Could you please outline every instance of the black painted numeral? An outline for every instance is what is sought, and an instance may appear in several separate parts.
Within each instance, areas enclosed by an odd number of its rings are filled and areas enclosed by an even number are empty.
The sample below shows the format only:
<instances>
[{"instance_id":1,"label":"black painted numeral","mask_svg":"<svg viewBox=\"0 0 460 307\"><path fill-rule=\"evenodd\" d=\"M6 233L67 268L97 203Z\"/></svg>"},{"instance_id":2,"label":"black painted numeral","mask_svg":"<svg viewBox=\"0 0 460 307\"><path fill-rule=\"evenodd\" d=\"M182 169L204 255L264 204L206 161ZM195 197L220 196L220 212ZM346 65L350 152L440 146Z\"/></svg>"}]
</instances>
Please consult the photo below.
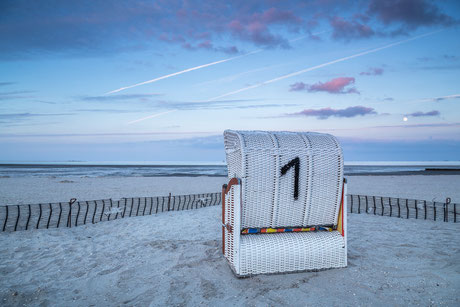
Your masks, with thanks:
<instances>
[{"instance_id":1,"label":"black painted numeral","mask_svg":"<svg viewBox=\"0 0 460 307\"><path fill-rule=\"evenodd\" d=\"M300 165L300 161L299 157L296 157L288 163L281 168L281 176L285 175L290 168L294 167L294 200L298 200L299 188L299 183Z\"/></svg>"}]
</instances>

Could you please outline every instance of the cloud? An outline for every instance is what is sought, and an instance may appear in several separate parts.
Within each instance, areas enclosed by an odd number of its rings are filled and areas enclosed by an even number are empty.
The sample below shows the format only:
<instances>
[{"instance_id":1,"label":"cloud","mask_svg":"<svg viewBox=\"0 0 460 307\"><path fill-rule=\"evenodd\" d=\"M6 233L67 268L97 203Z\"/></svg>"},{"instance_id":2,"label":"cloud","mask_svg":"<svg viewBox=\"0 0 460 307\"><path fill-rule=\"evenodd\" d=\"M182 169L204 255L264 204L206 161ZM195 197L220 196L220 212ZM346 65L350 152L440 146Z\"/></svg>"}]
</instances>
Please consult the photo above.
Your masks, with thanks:
<instances>
[{"instance_id":1,"label":"cloud","mask_svg":"<svg viewBox=\"0 0 460 307\"><path fill-rule=\"evenodd\" d=\"M359 94L359 92L353 87L345 89L348 85L354 84L356 78L350 77L339 77L324 83L320 82L310 85L306 84L302 82L295 83L291 85L290 91L300 91L305 90L309 92L327 92L333 94L344 94L355 93Z\"/></svg>"},{"instance_id":2,"label":"cloud","mask_svg":"<svg viewBox=\"0 0 460 307\"><path fill-rule=\"evenodd\" d=\"M140 110L128 110L110 109L77 109L74 111L79 112L100 113L110 113L117 114L132 113L143 112Z\"/></svg>"},{"instance_id":3,"label":"cloud","mask_svg":"<svg viewBox=\"0 0 460 307\"><path fill-rule=\"evenodd\" d=\"M458 99L460 98L460 94L453 94L455 95L450 95L437 97L424 99L420 100L422 102L428 101L437 102L441 101L454 99Z\"/></svg>"},{"instance_id":4,"label":"cloud","mask_svg":"<svg viewBox=\"0 0 460 307\"><path fill-rule=\"evenodd\" d=\"M44 0L39 3L35 1L9 1L0 12L3 25L0 29L0 57L14 59L54 54L67 54L73 56L90 56L95 54L101 56L129 51L142 51L160 48L157 43L175 44L184 48L197 49L201 48L222 52L235 53L237 46L229 46L223 43L231 38L266 47L286 46L288 33L297 33L307 26L302 22L315 13L325 9L322 4L312 4L307 8L300 0L289 3L233 1L203 1L199 0L119 1L84 0L76 1L60 1Z\"/></svg>"},{"instance_id":5,"label":"cloud","mask_svg":"<svg viewBox=\"0 0 460 307\"><path fill-rule=\"evenodd\" d=\"M27 95L23 95L26 94L35 93L35 91L13 91L9 92L0 92L0 102L1 100L20 99L33 98L33 96Z\"/></svg>"},{"instance_id":6,"label":"cloud","mask_svg":"<svg viewBox=\"0 0 460 307\"><path fill-rule=\"evenodd\" d=\"M89 96L81 97L81 100L86 101L110 102L113 101L123 101L136 99L141 100L147 100L150 98L161 96L163 94L153 93L151 94L126 94L106 96Z\"/></svg>"},{"instance_id":7,"label":"cloud","mask_svg":"<svg viewBox=\"0 0 460 307\"><path fill-rule=\"evenodd\" d=\"M10 133L0 134L0 138L20 138L49 137L97 137L120 136L137 136L160 135L190 135L211 134L215 134L217 131L188 131L184 132L176 131L152 131L148 132L123 132L101 133L52 133L30 134L22 134Z\"/></svg>"},{"instance_id":8,"label":"cloud","mask_svg":"<svg viewBox=\"0 0 460 307\"><path fill-rule=\"evenodd\" d=\"M0 82L0 86L6 86L16 84L16 82Z\"/></svg>"},{"instance_id":9,"label":"cloud","mask_svg":"<svg viewBox=\"0 0 460 307\"><path fill-rule=\"evenodd\" d=\"M374 68L369 68L367 71L359 73L361 74L359 75L368 75L366 76L375 75L382 75L384 71L384 69L383 68L379 68L373 67Z\"/></svg>"},{"instance_id":10,"label":"cloud","mask_svg":"<svg viewBox=\"0 0 460 307\"><path fill-rule=\"evenodd\" d=\"M189 110L215 110L238 109L248 109L277 108L299 106L299 104L289 103L253 103L260 100L256 99L242 99L240 100L231 100L211 101L213 102L205 101L158 101L154 103L148 105L153 109L166 109Z\"/></svg>"},{"instance_id":11,"label":"cloud","mask_svg":"<svg viewBox=\"0 0 460 307\"><path fill-rule=\"evenodd\" d=\"M223 94L209 99L208 101L214 101L224 97L230 96L239 93L252 89L293 77L301 74L319 69L328 66L362 56L380 51L386 49L418 39L424 37L432 35L439 32L439 30L415 36L411 38L399 41L380 47L365 51L352 55L344 57L328 62L304 69L291 73L283 75L279 77L265 81Z\"/></svg>"},{"instance_id":12,"label":"cloud","mask_svg":"<svg viewBox=\"0 0 460 307\"><path fill-rule=\"evenodd\" d=\"M292 11L279 9L272 6L271 8L267 9L261 13L254 13L251 15L240 15L236 18L230 21L227 25L227 27L233 35L243 40L250 41L259 46L277 46L288 47L289 45L288 41L280 36L272 33L269 28L271 24L292 25L300 25L303 19L295 15Z\"/></svg>"},{"instance_id":13,"label":"cloud","mask_svg":"<svg viewBox=\"0 0 460 307\"><path fill-rule=\"evenodd\" d=\"M460 58L459 56L455 55L449 55L445 54L444 56L443 54L443 58L446 60L453 61L458 61Z\"/></svg>"},{"instance_id":14,"label":"cloud","mask_svg":"<svg viewBox=\"0 0 460 307\"><path fill-rule=\"evenodd\" d=\"M164 45L169 44L188 49L235 53L240 43L246 43L265 48L289 47L289 40L292 35L307 34L328 22L333 29L332 38L343 40L371 38L382 33L399 34L407 34L409 30L422 26L445 26L457 22L441 10L441 3L418 0L374 0L368 5L361 1L343 1L339 0L313 1L296 0L290 1L252 1L238 0L230 1L174 0L140 1L111 1L95 0L61 1L47 0L29 1L3 1L0 16L2 23L0 30L0 59L15 60L34 57L54 57L58 55L76 57L105 56L127 52L140 51L165 50ZM455 14L453 10L448 14ZM310 35L310 39L316 39Z\"/></svg>"},{"instance_id":15,"label":"cloud","mask_svg":"<svg viewBox=\"0 0 460 307\"><path fill-rule=\"evenodd\" d=\"M406 116L417 117L424 117L439 116L440 114L440 112L436 110L432 110L434 111L424 112L422 112L420 111L408 114L406 114Z\"/></svg>"},{"instance_id":16,"label":"cloud","mask_svg":"<svg viewBox=\"0 0 460 307\"><path fill-rule=\"evenodd\" d=\"M345 40L358 39L369 38L375 35L375 32L367 25L362 24L355 20L351 21L348 21L340 17L336 16L330 19L330 24L333 29L332 37L335 39L341 39Z\"/></svg>"},{"instance_id":17,"label":"cloud","mask_svg":"<svg viewBox=\"0 0 460 307\"><path fill-rule=\"evenodd\" d=\"M443 13L437 8L435 4L424 0L372 0L369 5L368 12L371 15L375 15L384 25L388 25L396 23L401 24L409 29L415 29L421 26L442 25L451 25L455 22L453 18Z\"/></svg>"},{"instance_id":18,"label":"cloud","mask_svg":"<svg viewBox=\"0 0 460 307\"><path fill-rule=\"evenodd\" d=\"M326 119L332 116L333 117L351 118L352 117L369 115L374 114L378 114L373 108L361 106L353 106L355 107L350 107L343 109L333 109L329 107L320 109L306 109L302 111L295 113L288 114L285 116L297 116L316 117L319 119Z\"/></svg>"},{"instance_id":19,"label":"cloud","mask_svg":"<svg viewBox=\"0 0 460 307\"><path fill-rule=\"evenodd\" d=\"M22 122L33 118L42 117L54 117L65 116L74 115L74 113L33 113L26 112L22 113L14 113L0 114L0 124L6 124L18 122Z\"/></svg>"}]
</instances>

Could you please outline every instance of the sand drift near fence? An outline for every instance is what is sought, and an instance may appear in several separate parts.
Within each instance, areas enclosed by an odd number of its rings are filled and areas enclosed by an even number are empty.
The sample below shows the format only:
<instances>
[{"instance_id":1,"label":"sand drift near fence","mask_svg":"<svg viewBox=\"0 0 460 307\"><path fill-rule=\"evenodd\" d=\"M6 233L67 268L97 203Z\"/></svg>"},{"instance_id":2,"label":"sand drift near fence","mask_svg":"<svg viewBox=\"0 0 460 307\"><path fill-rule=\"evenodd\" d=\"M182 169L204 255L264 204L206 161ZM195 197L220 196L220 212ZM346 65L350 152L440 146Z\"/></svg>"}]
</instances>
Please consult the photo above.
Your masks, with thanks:
<instances>
[{"instance_id":1,"label":"sand drift near fence","mask_svg":"<svg viewBox=\"0 0 460 307\"><path fill-rule=\"evenodd\" d=\"M221 207L210 207L192 211L171 212L73 228L4 233L0 235L0 275L0 301L3 305L42 304L87 306L93 304L99 306L126 304L131 305L196 305L200 304L213 305L243 304L254 305L282 305L302 306L306 304L319 305L368 305L445 304L453 306L460 304L460 255L459 224L352 214L349 218L349 268L281 275L258 276L246 279L236 279L221 254L219 218Z\"/></svg>"}]
</instances>

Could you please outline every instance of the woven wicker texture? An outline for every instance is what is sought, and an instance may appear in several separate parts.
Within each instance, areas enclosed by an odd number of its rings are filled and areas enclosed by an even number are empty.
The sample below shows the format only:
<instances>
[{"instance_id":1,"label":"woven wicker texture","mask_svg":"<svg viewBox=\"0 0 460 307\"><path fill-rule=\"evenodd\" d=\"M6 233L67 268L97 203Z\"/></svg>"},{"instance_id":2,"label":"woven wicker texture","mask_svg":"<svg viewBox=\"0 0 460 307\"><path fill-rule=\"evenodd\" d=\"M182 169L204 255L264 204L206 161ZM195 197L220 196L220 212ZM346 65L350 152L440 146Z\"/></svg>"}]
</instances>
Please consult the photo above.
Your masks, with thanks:
<instances>
[{"instance_id":1,"label":"woven wicker texture","mask_svg":"<svg viewBox=\"0 0 460 307\"><path fill-rule=\"evenodd\" d=\"M313 133L279 132L249 131L238 131L226 130L224 136L229 178L237 177L242 179L243 193L241 228L284 227L336 224L340 201L343 176L343 161L341 147L332 135ZM294 199L294 177L295 169L291 168L283 177L280 172L281 168L298 157L300 162L298 198Z\"/></svg>"},{"instance_id":2,"label":"woven wicker texture","mask_svg":"<svg viewBox=\"0 0 460 307\"><path fill-rule=\"evenodd\" d=\"M241 245L240 266L239 275L246 275L307 270L342 267L346 266L346 252L343 238L337 230L330 232L300 233L287 233L267 234L247 235L241 237Z\"/></svg>"}]
</instances>

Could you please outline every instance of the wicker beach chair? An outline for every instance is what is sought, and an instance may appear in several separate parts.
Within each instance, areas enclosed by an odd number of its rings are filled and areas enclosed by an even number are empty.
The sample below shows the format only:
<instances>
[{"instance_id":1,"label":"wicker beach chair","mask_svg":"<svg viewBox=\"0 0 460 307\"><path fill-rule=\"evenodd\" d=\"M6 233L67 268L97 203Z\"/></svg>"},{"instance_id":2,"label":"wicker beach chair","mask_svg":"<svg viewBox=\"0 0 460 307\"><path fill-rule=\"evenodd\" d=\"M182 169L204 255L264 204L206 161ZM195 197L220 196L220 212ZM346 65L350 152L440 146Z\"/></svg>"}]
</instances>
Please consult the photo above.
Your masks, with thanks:
<instances>
[{"instance_id":1,"label":"wicker beach chair","mask_svg":"<svg viewBox=\"0 0 460 307\"><path fill-rule=\"evenodd\" d=\"M343 160L341 147L336 139L329 134L284 132L242 131L225 130L224 135L225 147L227 159L229 183L223 186L222 217L222 244L223 252L235 274L240 277L259 274L289 272L347 267L346 190L346 182L343 177Z\"/></svg>"}]
</instances>

